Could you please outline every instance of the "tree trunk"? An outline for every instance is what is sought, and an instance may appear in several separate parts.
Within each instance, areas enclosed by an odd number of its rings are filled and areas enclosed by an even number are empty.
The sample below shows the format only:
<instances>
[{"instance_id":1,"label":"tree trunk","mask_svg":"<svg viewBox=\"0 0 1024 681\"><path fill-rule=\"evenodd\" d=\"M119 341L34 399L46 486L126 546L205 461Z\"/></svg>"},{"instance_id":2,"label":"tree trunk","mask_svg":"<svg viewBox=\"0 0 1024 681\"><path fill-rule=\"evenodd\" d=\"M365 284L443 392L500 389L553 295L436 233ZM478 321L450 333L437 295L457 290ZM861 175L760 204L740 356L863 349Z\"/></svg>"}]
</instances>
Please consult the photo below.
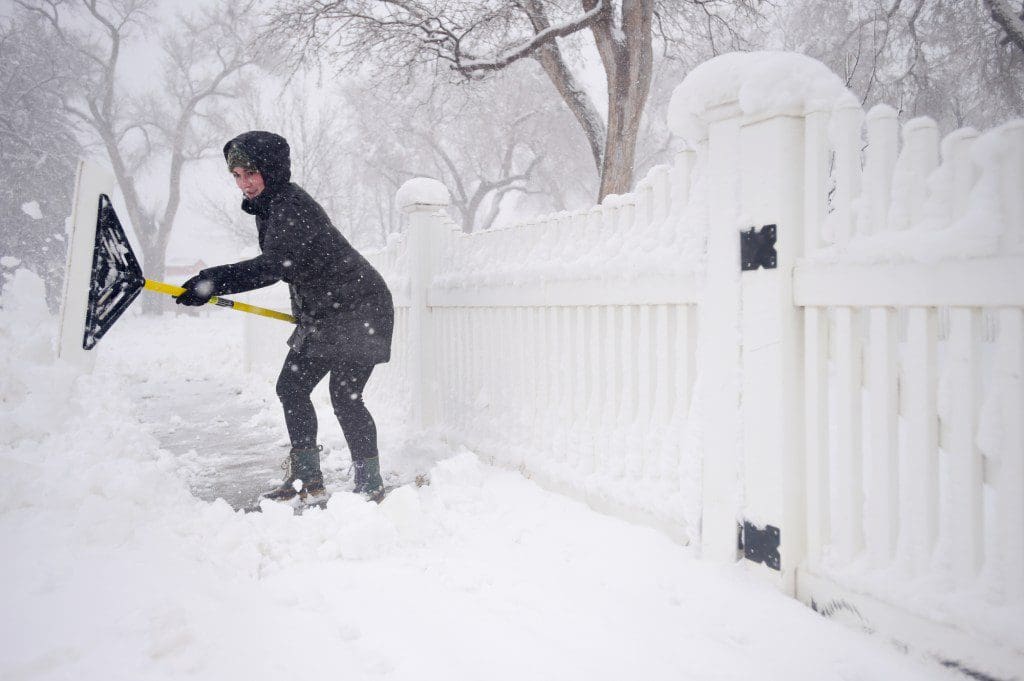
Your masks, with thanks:
<instances>
[{"instance_id":1,"label":"tree trunk","mask_svg":"<svg viewBox=\"0 0 1024 681\"><path fill-rule=\"evenodd\" d=\"M165 270L167 239L162 244L154 220L143 207L133 177L129 175L124 159L112 133L107 129L95 124L96 129L102 139L127 211L127 217L141 245L142 265L145 276L150 279L161 280ZM154 314L167 309L155 295L143 293L140 307L144 313Z\"/></svg>"},{"instance_id":2,"label":"tree trunk","mask_svg":"<svg viewBox=\"0 0 1024 681\"><path fill-rule=\"evenodd\" d=\"M652 35L653 0L622 0L621 25L616 25L614 13L610 12L591 27L607 76L608 92L608 123L598 201L603 200L607 195L627 193L632 190L637 139L642 115L650 89L653 62ZM584 0L585 8L595 0Z\"/></svg>"},{"instance_id":3,"label":"tree trunk","mask_svg":"<svg viewBox=\"0 0 1024 681\"><path fill-rule=\"evenodd\" d=\"M605 125L586 90L573 74L559 48L557 42L549 42L538 49L534 56L583 130L592 154L597 172L601 172L606 133ZM535 32L540 33L551 27L543 3L539 0L528 0L523 6ZM594 3L590 3L589 9L593 9Z\"/></svg>"}]
</instances>

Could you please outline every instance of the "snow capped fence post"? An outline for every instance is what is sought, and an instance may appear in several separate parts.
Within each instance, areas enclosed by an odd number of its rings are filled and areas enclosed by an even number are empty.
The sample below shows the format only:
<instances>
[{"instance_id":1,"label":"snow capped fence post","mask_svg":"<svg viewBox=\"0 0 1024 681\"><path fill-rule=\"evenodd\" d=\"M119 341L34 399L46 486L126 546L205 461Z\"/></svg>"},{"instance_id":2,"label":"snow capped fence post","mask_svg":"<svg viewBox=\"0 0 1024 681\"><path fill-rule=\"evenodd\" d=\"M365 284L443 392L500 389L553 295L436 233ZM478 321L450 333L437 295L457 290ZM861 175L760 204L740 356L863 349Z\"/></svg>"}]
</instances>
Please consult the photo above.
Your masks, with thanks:
<instances>
[{"instance_id":1,"label":"snow capped fence post","mask_svg":"<svg viewBox=\"0 0 1024 681\"><path fill-rule=\"evenodd\" d=\"M412 417L415 425L421 428L427 428L435 424L437 415L437 387L434 375L435 358L434 337L429 297L436 257L436 248L445 225L439 214L449 203L448 189L438 181L427 178L414 178L403 184L396 193L396 203L408 217L408 256L410 281L409 342L410 397Z\"/></svg>"},{"instance_id":2,"label":"snow capped fence post","mask_svg":"<svg viewBox=\"0 0 1024 681\"><path fill-rule=\"evenodd\" d=\"M100 194L114 195L115 182L111 172L86 161L81 161L78 166L70 226L70 238L65 275L64 292L61 308L58 347L58 356L74 363L86 371L91 371L96 355L85 350L83 345L98 214Z\"/></svg>"},{"instance_id":3,"label":"snow capped fence post","mask_svg":"<svg viewBox=\"0 0 1024 681\"><path fill-rule=\"evenodd\" d=\"M805 248L805 206L817 245L825 205L806 201L805 192L825 184L826 121L822 106L847 93L840 79L820 62L797 54L766 52L725 54L697 67L675 91L670 106L670 127L706 158L708 219L706 274L698 312L698 376L694 402L701 415L702 499L702 553L715 560L736 560L738 529L741 550L749 566L794 595L797 567L804 559L806 537L804 451L803 317L793 301L792 270ZM859 121L856 110L828 137L844 141L848 174L843 218L851 224L859 170ZM814 153L804 156L807 144L815 144Z\"/></svg>"}]
</instances>

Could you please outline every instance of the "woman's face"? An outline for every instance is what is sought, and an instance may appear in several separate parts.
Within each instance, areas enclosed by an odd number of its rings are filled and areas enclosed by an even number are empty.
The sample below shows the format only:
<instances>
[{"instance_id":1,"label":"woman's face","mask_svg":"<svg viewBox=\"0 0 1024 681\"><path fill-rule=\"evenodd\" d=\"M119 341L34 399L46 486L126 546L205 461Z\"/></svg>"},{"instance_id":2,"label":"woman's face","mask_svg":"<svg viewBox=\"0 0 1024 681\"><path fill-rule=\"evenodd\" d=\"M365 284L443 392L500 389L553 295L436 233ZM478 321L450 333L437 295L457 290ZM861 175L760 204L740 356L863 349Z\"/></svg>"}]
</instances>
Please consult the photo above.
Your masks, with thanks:
<instances>
[{"instance_id":1,"label":"woman's face","mask_svg":"<svg viewBox=\"0 0 1024 681\"><path fill-rule=\"evenodd\" d=\"M265 189L265 184L260 172L240 167L231 169L231 173L235 179L237 185L243 193L245 197L251 200L260 194Z\"/></svg>"}]
</instances>

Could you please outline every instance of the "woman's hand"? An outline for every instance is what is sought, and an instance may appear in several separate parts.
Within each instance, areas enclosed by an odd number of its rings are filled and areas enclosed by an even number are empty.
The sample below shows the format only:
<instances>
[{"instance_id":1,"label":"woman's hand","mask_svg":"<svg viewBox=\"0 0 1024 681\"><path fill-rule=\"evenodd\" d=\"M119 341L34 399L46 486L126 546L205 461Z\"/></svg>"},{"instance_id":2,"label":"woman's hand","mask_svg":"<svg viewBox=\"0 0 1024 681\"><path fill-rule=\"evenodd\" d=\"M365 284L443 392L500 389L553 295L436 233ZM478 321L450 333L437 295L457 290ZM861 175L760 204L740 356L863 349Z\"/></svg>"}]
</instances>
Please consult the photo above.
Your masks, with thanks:
<instances>
[{"instance_id":1,"label":"woman's hand","mask_svg":"<svg viewBox=\"0 0 1024 681\"><path fill-rule=\"evenodd\" d=\"M199 274L190 278L181 285L186 290L175 298L177 304L189 306L200 306L206 304L212 296L214 288L214 282L210 279L206 277L201 271Z\"/></svg>"}]
</instances>

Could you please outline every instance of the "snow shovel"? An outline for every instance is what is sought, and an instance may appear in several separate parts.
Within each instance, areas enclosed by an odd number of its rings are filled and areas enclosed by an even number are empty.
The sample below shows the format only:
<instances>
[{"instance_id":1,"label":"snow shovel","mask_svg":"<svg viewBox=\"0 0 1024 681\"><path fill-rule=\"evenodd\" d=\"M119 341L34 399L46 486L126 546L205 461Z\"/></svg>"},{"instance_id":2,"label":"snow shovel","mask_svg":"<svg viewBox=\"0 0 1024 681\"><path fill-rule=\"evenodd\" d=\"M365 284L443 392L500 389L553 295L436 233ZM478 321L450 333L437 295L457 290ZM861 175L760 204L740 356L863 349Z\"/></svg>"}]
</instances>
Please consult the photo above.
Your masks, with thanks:
<instances>
[{"instance_id":1,"label":"snow shovel","mask_svg":"<svg viewBox=\"0 0 1024 681\"><path fill-rule=\"evenodd\" d=\"M135 299L143 288L175 297L185 292L184 288L145 278L108 196L100 194L85 327L82 346L86 350L92 349ZM213 296L208 302L214 305L295 323L295 318L289 314Z\"/></svg>"}]
</instances>

